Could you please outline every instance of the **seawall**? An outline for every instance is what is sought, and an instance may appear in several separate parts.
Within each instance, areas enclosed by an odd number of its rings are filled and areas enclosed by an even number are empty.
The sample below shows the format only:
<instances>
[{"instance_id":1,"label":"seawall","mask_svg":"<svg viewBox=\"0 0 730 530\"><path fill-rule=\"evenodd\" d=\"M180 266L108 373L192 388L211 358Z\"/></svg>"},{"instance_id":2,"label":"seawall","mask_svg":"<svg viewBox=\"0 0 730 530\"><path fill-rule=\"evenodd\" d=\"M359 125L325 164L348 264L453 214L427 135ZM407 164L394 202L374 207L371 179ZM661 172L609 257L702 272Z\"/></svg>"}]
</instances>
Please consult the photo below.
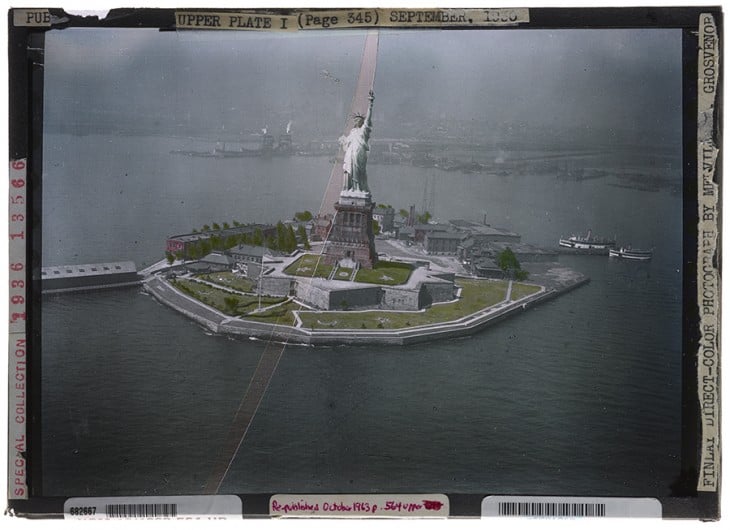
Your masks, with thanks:
<instances>
[{"instance_id":1,"label":"seawall","mask_svg":"<svg viewBox=\"0 0 730 530\"><path fill-rule=\"evenodd\" d=\"M353 345L376 344L406 345L427 341L459 337L472 334L503 319L526 310L535 305L547 301L589 282L589 278L580 275L573 281L551 289L547 289L513 302L504 302L454 321L399 329L382 329L372 330L350 329L312 330L285 325L263 323L231 317L205 305L175 289L160 277L154 277L145 284L144 289L162 303L180 312L213 332L302 345L338 345L349 344Z\"/></svg>"}]
</instances>

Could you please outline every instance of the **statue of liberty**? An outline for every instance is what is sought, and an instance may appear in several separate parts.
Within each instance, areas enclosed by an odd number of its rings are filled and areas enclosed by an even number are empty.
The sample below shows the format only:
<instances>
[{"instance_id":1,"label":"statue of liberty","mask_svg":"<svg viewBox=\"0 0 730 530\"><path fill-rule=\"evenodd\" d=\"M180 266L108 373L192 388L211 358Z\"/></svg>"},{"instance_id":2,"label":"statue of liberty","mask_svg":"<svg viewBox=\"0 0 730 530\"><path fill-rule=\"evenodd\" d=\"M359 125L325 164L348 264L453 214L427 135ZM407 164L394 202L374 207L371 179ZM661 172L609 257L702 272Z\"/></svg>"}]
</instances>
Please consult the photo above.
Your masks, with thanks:
<instances>
[{"instance_id":1,"label":"statue of liberty","mask_svg":"<svg viewBox=\"0 0 730 530\"><path fill-rule=\"evenodd\" d=\"M343 191L352 191L369 192L367 181L366 167L369 148L368 144L372 128L371 116L374 97L372 89L368 95L369 105L365 116L358 114L354 115L355 125L348 135L339 137L339 142L345 150L343 165L344 176Z\"/></svg>"}]
</instances>

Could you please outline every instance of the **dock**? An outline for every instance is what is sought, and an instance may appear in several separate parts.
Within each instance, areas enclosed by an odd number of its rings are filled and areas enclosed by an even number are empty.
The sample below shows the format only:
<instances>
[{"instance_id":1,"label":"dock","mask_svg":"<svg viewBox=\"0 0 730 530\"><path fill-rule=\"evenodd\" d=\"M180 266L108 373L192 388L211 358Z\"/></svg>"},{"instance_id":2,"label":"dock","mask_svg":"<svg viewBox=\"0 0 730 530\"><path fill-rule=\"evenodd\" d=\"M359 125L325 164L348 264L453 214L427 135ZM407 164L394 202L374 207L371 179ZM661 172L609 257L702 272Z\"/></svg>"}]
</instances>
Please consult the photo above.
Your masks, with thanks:
<instances>
[{"instance_id":1,"label":"dock","mask_svg":"<svg viewBox=\"0 0 730 530\"><path fill-rule=\"evenodd\" d=\"M41 267L41 294L46 294L118 288L140 285L143 277L137 272L135 262L129 261L88 264Z\"/></svg>"}]
</instances>

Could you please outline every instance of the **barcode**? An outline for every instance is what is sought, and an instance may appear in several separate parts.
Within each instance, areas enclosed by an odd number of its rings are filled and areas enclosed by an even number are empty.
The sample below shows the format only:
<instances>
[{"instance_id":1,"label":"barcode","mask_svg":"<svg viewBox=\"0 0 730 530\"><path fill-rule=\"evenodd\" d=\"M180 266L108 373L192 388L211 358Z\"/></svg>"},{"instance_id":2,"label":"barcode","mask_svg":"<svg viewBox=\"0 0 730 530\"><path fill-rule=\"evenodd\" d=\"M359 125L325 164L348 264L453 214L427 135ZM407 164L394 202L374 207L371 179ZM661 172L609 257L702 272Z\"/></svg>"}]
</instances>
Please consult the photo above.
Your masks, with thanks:
<instances>
[{"instance_id":1,"label":"barcode","mask_svg":"<svg viewBox=\"0 0 730 530\"><path fill-rule=\"evenodd\" d=\"M154 504L140 504L106 504L105 507L106 516L109 518L173 518L177 516L177 504L162 503Z\"/></svg>"},{"instance_id":2,"label":"barcode","mask_svg":"<svg viewBox=\"0 0 730 530\"><path fill-rule=\"evenodd\" d=\"M606 505L602 503L570 503L548 502L499 502L498 509L498 515L505 516L548 517L606 517Z\"/></svg>"}]
</instances>

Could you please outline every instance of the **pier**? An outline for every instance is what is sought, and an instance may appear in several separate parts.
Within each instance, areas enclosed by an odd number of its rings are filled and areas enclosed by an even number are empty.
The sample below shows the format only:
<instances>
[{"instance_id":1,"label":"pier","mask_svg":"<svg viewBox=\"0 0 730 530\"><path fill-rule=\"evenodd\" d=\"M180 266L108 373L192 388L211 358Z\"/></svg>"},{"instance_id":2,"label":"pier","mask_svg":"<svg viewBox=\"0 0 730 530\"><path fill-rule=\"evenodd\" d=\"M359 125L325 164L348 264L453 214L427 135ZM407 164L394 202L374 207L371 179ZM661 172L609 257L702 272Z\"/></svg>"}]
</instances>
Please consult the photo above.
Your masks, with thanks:
<instances>
[{"instance_id":1,"label":"pier","mask_svg":"<svg viewBox=\"0 0 730 530\"><path fill-rule=\"evenodd\" d=\"M41 293L46 294L104 289L129 287L138 285L142 283L142 276L137 272L135 263L129 261L122 261L118 262L112 262L89 264L41 267Z\"/></svg>"}]
</instances>

